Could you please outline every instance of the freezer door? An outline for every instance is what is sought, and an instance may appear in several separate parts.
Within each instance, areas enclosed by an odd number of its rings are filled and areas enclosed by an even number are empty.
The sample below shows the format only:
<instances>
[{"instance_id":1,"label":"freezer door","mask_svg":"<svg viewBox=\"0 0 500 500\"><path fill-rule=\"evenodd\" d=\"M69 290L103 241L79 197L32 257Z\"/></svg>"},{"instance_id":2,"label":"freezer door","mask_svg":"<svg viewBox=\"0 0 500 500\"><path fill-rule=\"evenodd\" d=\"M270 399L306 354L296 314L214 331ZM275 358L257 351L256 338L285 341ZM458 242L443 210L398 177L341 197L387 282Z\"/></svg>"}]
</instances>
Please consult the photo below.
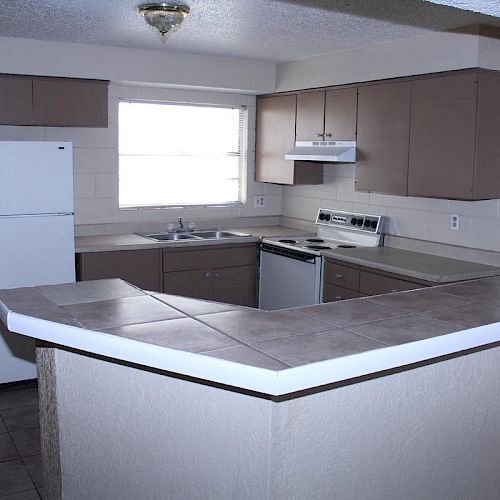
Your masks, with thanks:
<instances>
[{"instance_id":1,"label":"freezer door","mask_svg":"<svg viewBox=\"0 0 500 500\"><path fill-rule=\"evenodd\" d=\"M73 188L73 159L72 144L67 142L0 141L0 215L60 213L74 213Z\"/></svg>"},{"instance_id":2,"label":"freezer door","mask_svg":"<svg viewBox=\"0 0 500 500\"><path fill-rule=\"evenodd\" d=\"M72 282L75 282L74 227L74 217L70 215L62 216L1 217L0 222L0 289Z\"/></svg>"}]
</instances>

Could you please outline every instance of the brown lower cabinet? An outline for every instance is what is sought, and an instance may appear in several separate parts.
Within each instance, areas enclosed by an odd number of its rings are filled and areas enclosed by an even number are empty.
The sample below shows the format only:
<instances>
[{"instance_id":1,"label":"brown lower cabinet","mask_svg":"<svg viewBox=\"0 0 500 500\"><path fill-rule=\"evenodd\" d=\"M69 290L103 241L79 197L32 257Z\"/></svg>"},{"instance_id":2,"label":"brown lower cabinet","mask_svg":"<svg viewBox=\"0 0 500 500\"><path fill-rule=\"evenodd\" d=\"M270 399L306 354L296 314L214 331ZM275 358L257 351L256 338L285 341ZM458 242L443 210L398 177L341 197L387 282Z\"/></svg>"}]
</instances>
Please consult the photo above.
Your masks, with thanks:
<instances>
[{"instance_id":1,"label":"brown lower cabinet","mask_svg":"<svg viewBox=\"0 0 500 500\"><path fill-rule=\"evenodd\" d=\"M256 244L249 245L231 245L203 248L163 249L163 293L173 294L234 304L255 307L256 301L257 249Z\"/></svg>"},{"instance_id":2,"label":"brown lower cabinet","mask_svg":"<svg viewBox=\"0 0 500 500\"><path fill-rule=\"evenodd\" d=\"M77 255L77 279L81 281L111 278L120 278L141 288L141 289L254 307L256 302L257 246L253 244L230 244L213 246L117 251L81 253Z\"/></svg>"},{"instance_id":3,"label":"brown lower cabinet","mask_svg":"<svg viewBox=\"0 0 500 500\"><path fill-rule=\"evenodd\" d=\"M323 302L330 302L366 296L377 295L421 288L436 285L435 283L419 280L400 275L374 270L332 259L325 259L323 282Z\"/></svg>"},{"instance_id":4,"label":"brown lower cabinet","mask_svg":"<svg viewBox=\"0 0 500 500\"><path fill-rule=\"evenodd\" d=\"M161 249L149 249L147 250L134 250L81 253L77 255L77 280L81 281L111 278L120 278L145 290L156 291L161 291Z\"/></svg>"}]
</instances>

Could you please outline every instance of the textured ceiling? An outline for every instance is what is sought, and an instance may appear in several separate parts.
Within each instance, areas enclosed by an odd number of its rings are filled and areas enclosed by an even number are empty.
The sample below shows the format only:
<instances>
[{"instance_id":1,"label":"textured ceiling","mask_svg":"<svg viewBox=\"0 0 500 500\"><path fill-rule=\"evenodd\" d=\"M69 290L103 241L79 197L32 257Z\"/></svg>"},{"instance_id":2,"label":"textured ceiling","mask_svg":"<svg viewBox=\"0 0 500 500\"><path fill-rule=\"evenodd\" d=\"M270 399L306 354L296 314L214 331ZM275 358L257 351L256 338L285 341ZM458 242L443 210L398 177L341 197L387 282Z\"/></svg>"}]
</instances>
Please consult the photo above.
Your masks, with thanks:
<instances>
[{"instance_id":1,"label":"textured ceiling","mask_svg":"<svg viewBox=\"0 0 500 500\"><path fill-rule=\"evenodd\" d=\"M163 45L137 12L138 1L122 0L0 0L0 36L15 37L111 46L159 49L169 51L216 55L280 62L300 59L337 51L425 33L479 23L500 25L499 19L438 4L498 4L492 1L469 2L454 0L298 0L184 0L191 8L191 13L178 31Z\"/></svg>"},{"instance_id":2,"label":"textured ceiling","mask_svg":"<svg viewBox=\"0 0 500 500\"><path fill-rule=\"evenodd\" d=\"M436 4L449 6L474 12L481 13L496 17L500 16L500 0L425 0L427 1Z\"/></svg>"}]
</instances>

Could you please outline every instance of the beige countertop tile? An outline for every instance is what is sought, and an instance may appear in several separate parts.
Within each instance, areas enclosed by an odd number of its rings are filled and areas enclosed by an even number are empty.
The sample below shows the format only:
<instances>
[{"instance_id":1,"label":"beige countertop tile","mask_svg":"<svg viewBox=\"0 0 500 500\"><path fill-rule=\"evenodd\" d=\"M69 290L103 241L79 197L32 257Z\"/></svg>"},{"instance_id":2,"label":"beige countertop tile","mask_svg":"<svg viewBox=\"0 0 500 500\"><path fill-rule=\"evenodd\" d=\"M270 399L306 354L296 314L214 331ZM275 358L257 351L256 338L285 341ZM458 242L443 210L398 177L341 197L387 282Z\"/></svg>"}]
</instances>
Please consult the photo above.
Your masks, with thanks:
<instances>
[{"instance_id":1,"label":"beige countertop tile","mask_svg":"<svg viewBox=\"0 0 500 500\"><path fill-rule=\"evenodd\" d=\"M135 234L127 234L84 236L75 237L75 252L80 253L123 250L131 250L157 248L179 248L227 244L239 244L243 243L258 242L262 237L285 236L307 234L299 229L280 226L264 226L262 227L239 227L225 228L224 230L245 234L245 236L230 238L214 239L185 240L156 242L145 237Z\"/></svg>"},{"instance_id":2,"label":"beige countertop tile","mask_svg":"<svg viewBox=\"0 0 500 500\"><path fill-rule=\"evenodd\" d=\"M270 312L163 294L146 293L120 280L101 280L0 291L0 320L20 333L59 345L174 372L178 356L182 374L200 378L200 366L207 365L206 379L248 389L275 387L267 394L279 394L275 384L284 379L283 394L345 380L487 345L495 345L500 339L496 322L500 322L500 278L495 277L427 289ZM258 371L241 379L241 370L236 365ZM18 324L28 324L30 331L20 330ZM213 373L215 358L222 363ZM49 329L46 322L32 318L53 322ZM269 370L263 379L262 369ZM332 363L326 367L317 363Z\"/></svg>"},{"instance_id":3,"label":"beige countertop tile","mask_svg":"<svg viewBox=\"0 0 500 500\"><path fill-rule=\"evenodd\" d=\"M500 275L500 268L477 263L420 253L397 249L389 247L360 247L351 249L335 249L322 252L324 256L346 262L431 282L436 283L447 283Z\"/></svg>"}]
</instances>

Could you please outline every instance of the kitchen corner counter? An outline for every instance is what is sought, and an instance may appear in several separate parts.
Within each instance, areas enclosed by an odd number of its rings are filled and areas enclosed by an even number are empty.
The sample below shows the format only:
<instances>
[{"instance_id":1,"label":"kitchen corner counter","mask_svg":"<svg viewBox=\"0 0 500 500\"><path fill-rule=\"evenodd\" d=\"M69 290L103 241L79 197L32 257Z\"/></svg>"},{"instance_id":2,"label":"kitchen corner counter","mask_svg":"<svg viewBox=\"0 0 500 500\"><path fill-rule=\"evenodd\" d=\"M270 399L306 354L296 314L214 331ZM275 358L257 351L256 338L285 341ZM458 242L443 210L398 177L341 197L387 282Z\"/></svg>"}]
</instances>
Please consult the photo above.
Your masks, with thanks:
<instances>
[{"instance_id":1,"label":"kitchen corner counter","mask_svg":"<svg viewBox=\"0 0 500 500\"><path fill-rule=\"evenodd\" d=\"M384 247L363 247L348 249L338 249L323 251L322 256L365 267L406 276L430 282L443 284L488 277L500 276L500 268L477 263L420 253L383 246Z\"/></svg>"},{"instance_id":2,"label":"kitchen corner counter","mask_svg":"<svg viewBox=\"0 0 500 500\"><path fill-rule=\"evenodd\" d=\"M245 236L216 239L210 239L167 241L157 242L136 234L120 234L88 236L79 236L75 238L75 253L84 253L108 251L123 250L132 250L156 248L168 248L204 246L210 245L231 244L258 242L262 237L277 236L289 236L303 234L304 232L299 229L280 226L265 226L261 227L249 227L225 228L224 230L241 233ZM151 235L155 232L151 230Z\"/></svg>"},{"instance_id":3,"label":"kitchen corner counter","mask_svg":"<svg viewBox=\"0 0 500 500\"><path fill-rule=\"evenodd\" d=\"M316 391L333 384L346 382L477 348L500 342L500 278L489 278L452 285L320 305L270 312L170 295L147 293L118 279L45 286L0 291L0 317L11 331L56 345L157 370L223 386L238 391L250 391L268 398L299 395L301 391Z\"/></svg>"}]
</instances>

